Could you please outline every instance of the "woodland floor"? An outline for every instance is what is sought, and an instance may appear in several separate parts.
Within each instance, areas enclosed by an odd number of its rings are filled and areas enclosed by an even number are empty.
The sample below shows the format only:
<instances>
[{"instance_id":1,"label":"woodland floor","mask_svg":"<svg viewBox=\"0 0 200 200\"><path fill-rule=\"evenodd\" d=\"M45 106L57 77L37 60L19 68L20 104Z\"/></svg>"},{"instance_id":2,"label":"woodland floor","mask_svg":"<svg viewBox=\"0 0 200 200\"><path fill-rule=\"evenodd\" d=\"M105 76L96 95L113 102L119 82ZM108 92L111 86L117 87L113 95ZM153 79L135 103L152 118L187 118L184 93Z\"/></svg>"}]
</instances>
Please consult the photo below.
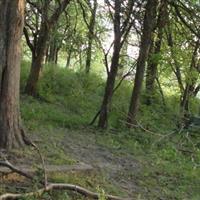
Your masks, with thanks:
<instances>
[{"instance_id":1,"label":"woodland floor","mask_svg":"<svg viewBox=\"0 0 200 200\"><path fill-rule=\"evenodd\" d=\"M78 131L70 131L67 129L62 129L58 130L51 130L50 133L46 130L29 135L38 146L45 157L46 165L46 170L51 180L52 179L58 179L66 173L69 174L82 177L85 176L91 176L91 180L86 180L86 185L88 184L92 189L99 187L105 190L112 191L116 194L118 194L135 199L136 194L138 194L138 189L133 178L132 173L137 173L140 169L139 163L134 158L134 157L121 149L116 150L105 146L98 141L99 135L97 136L95 131L89 130L89 129L82 132ZM40 158L34 150L27 147L22 151L16 151L12 152L8 155L6 155L8 160L15 166L23 171L31 174L35 172L39 169L40 173L42 173L42 167ZM24 185L24 179L20 180L18 176L10 174L7 178L8 182L7 182L5 177L1 179L1 183L6 183L5 188L9 188L13 191L14 184L20 185L18 181L22 182L22 189ZM8 169L4 167L0 167L0 172L5 173L9 173ZM93 185L93 178L100 179L96 181L97 186ZM66 181L62 179L61 182L68 182L66 179ZM103 134L100 131L99 134Z\"/></svg>"},{"instance_id":2,"label":"woodland floor","mask_svg":"<svg viewBox=\"0 0 200 200\"><path fill-rule=\"evenodd\" d=\"M121 196L128 197L134 200L157 200L183 199L188 200L190 199L199 200L199 189L200 181L198 177L199 171L191 171L194 169L186 168L187 164L181 163L178 165L176 160L174 160L171 150L162 150L162 154L157 156L160 152L156 153L147 149L141 150L134 138L131 139L127 136L114 130L107 132L101 131L91 128L84 128L76 130L62 128L56 129L52 128L44 129L39 127L37 131L29 135L39 147L45 158L49 181L72 183L85 187L93 191L97 191L102 188L106 193ZM38 154L33 150L28 147L21 151L14 151L8 156L8 160L17 166L21 166L25 169L36 168L41 164ZM8 182L1 178L1 183L0 193L3 193L4 189L7 191L15 192L15 185L19 186L19 178L14 177L13 181L8 178ZM80 196L75 196L71 199L76 200L85 199ZM38 171L39 176L41 176L41 167ZM24 186L23 179L22 181L22 189ZM31 183L25 183L25 186L29 185ZM58 196L57 199L63 199ZM33 189L29 187L30 191ZM192 174L186 174L190 172Z\"/></svg>"},{"instance_id":3,"label":"woodland floor","mask_svg":"<svg viewBox=\"0 0 200 200\"><path fill-rule=\"evenodd\" d=\"M138 188L135 182L134 177L129 176L131 172L137 174L141 167L138 161L130 154L126 152L121 149L117 149L113 150L106 147L98 143L95 133L91 134L92 133L84 133L83 135L79 134L80 135L72 134L70 137L66 136L62 142L62 144L67 154L71 155L74 158L78 160L91 165L95 170L99 170L106 175L111 182L116 185L120 188L122 188L123 192L127 194L130 197L134 197L137 192L138 194Z\"/></svg>"},{"instance_id":4,"label":"woodland floor","mask_svg":"<svg viewBox=\"0 0 200 200\"><path fill-rule=\"evenodd\" d=\"M42 142L44 138L42 138L37 134L32 138L38 145L43 153L46 160L46 170L49 176L56 173L81 173L86 175L93 173L106 179L106 182L109 182L117 191L119 187L121 191L115 192L131 198L135 198L138 193L139 189L136 184L134 179L131 175L132 173L136 173L141 169L139 162L130 154L126 152L121 149L115 149L109 148L99 143L98 138L95 132L91 131L83 131L83 135L78 131L70 132L64 129L59 132L62 136L57 138L55 134L45 139L45 143ZM32 173L36 171L35 165L39 164L41 169L42 168L40 160L37 155L33 156L35 154L33 150L24 149L25 152L16 151L8 155L7 158L12 164L24 171L28 173ZM45 151L45 146L49 143L54 146L49 152L49 149ZM0 167L0 171L6 173L10 171L4 167ZM58 155L60 153L55 151L61 151L62 156ZM58 160L53 158L57 156ZM104 185L99 186L104 188Z\"/></svg>"}]
</instances>

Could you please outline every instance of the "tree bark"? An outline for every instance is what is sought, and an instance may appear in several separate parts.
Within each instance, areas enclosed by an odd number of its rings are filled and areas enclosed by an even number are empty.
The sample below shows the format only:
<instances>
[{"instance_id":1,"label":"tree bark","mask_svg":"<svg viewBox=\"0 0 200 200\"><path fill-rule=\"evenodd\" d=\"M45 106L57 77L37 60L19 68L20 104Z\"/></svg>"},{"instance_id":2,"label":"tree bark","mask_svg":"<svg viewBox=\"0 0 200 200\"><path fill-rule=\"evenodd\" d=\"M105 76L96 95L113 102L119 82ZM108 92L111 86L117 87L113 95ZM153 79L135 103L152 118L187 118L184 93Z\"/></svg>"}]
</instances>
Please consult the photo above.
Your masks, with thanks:
<instances>
[{"instance_id":1,"label":"tree bark","mask_svg":"<svg viewBox=\"0 0 200 200\"><path fill-rule=\"evenodd\" d=\"M168 8L167 10L168 2L165 0L161 0L161 2L159 6L159 12L157 22L157 32L156 37L152 36L152 40L148 62L146 73L146 103L147 105L151 105L153 101L155 94L155 85L157 74L158 62L157 58L155 59L152 57L159 54L161 50L161 48L163 37L163 30L168 20Z\"/></svg>"},{"instance_id":2,"label":"tree bark","mask_svg":"<svg viewBox=\"0 0 200 200\"><path fill-rule=\"evenodd\" d=\"M174 73L177 79L180 90L181 95L184 91L184 86L182 78L181 69L181 65L177 59L176 56L176 52L174 50L174 41L172 33L172 31L169 26L168 30L169 29L167 34L167 38L168 46L170 47L170 51L171 57L174 63L174 66L171 62L171 66Z\"/></svg>"},{"instance_id":3,"label":"tree bark","mask_svg":"<svg viewBox=\"0 0 200 200\"><path fill-rule=\"evenodd\" d=\"M47 60L49 64L50 63L57 64L58 52L59 50L56 39L54 39L50 42L48 56Z\"/></svg>"},{"instance_id":4,"label":"tree bark","mask_svg":"<svg viewBox=\"0 0 200 200\"><path fill-rule=\"evenodd\" d=\"M143 26L140 49L139 55L137 63L136 74L135 78L133 91L132 93L130 105L127 120L127 124L129 128L132 127L132 124L135 125L137 124L136 116L139 108L139 100L143 82L145 69L145 64L147 60L151 43L151 41L153 30L155 26L156 16L156 10L158 2L157 0L148 0L146 6L145 11L145 15L143 25Z\"/></svg>"},{"instance_id":5,"label":"tree bark","mask_svg":"<svg viewBox=\"0 0 200 200\"><path fill-rule=\"evenodd\" d=\"M121 46L121 40L120 21L120 16L121 4L120 0L116 0L115 3L115 7L114 26L114 47L113 54L111 62L110 72L109 72L106 84L104 96L100 111L100 114L98 123L98 127L102 128L106 128L107 124L107 120L108 116L107 116L109 108L109 104L111 103L112 96L115 83L115 79L117 74L118 69L119 61Z\"/></svg>"},{"instance_id":6,"label":"tree bark","mask_svg":"<svg viewBox=\"0 0 200 200\"><path fill-rule=\"evenodd\" d=\"M90 72L91 64L92 49L92 45L94 36L94 32L96 19L97 3L97 0L94 0L93 3L93 8L91 8L92 15L91 15L90 19L88 35L88 44L86 58L86 73L89 73ZM90 3L91 5L91 2Z\"/></svg>"},{"instance_id":7,"label":"tree bark","mask_svg":"<svg viewBox=\"0 0 200 200\"><path fill-rule=\"evenodd\" d=\"M68 51L67 53L68 53L67 57L66 68L69 68L70 66L71 59L72 53L72 44L71 47Z\"/></svg>"},{"instance_id":8,"label":"tree bark","mask_svg":"<svg viewBox=\"0 0 200 200\"><path fill-rule=\"evenodd\" d=\"M44 59L46 52L47 43L49 38L50 31L49 26L46 20L47 19L43 19L40 26L40 29L37 41L37 44L34 48L32 52L32 60L31 67L29 75L25 88L25 93L31 96L36 96L36 92L37 84Z\"/></svg>"},{"instance_id":9,"label":"tree bark","mask_svg":"<svg viewBox=\"0 0 200 200\"><path fill-rule=\"evenodd\" d=\"M60 2L58 7L48 19L46 19L47 17L47 12L48 14L47 8L43 9L46 11L44 11L40 28L38 38L36 38L35 45L32 51L32 61L31 68L25 89L25 93L31 96L37 96L37 85L39 78L40 73L43 63L46 52L47 44L49 37L50 34L52 30L55 26L60 16L69 4L70 0L62 0L64 1Z\"/></svg>"},{"instance_id":10,"label":"tree bark","mask_svg":"<svg viewBox=\"0 0 200 200\"><path fill-rule=\"evenodd\" d=\"M20 122L19 101L19 90L20 72L21 48L20 43L23 30L24 22L24 8L25 4L24 0L5 0L0 2L0 65L0 148L9 149L21 147L24 143L23 139L21 126Z\"/></svg>"}]
</instances>

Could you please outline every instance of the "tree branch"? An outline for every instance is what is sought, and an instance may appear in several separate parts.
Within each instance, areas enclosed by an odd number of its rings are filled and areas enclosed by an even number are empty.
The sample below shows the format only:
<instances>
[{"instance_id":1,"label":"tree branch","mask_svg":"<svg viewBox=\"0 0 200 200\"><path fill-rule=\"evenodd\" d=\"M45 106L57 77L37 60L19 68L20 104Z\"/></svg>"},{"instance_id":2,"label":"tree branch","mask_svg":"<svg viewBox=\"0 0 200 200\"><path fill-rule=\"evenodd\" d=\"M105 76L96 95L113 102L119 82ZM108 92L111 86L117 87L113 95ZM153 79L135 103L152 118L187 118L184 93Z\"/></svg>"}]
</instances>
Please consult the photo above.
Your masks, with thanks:
<instances>
[{"instance_id":1,"label":"tree branch","mask_svg":"<svg viewBox=\"0 0 200 200\"><path fill-rule=\"evenodd\" d=\"M174 1L169 1L169 2L174 8L177 15L182 22L193 34L199 38L200 38L200 33L196 31L188 24L187 20L185 20L180 11L177 4L174 3Z\"/></svg>"},{"instance_id":2,"label":"tree branch","mask_svg":"<svg viewBox=\"0 0 200 200\"><path fill-rule=\"evenodd\" d=\"M15 200L20 199L24 197L31 197L33 196L40 197L46 192L48 192L54 190L70 190L78 193L84 196L94 199L99 199L100 194L98 193L93 192L86 189L77 185L70 184L64 183L52 183L48 184L45 179L45 184L44 188L42 188L36 191L22 194L7 193L0 196L0 200ZM34 178L33 176L19 169L14 166L8 161L7 160L5 161L0 161L0 165L8 168L14 172L27 178L31 180L35 179ZM111 200L131 200L127 198L122 198L115 196L109 195L105 195L106 199ZM40 183L44 184L44 182L42 182Z\"/></svg>"},{"instance_id":3,"label":"tree branch","mask_svg":"<svg viewBox=\"0 0 200 200\"><path fill-rule=\"evenodd\" d=\"M23 30L24 34L27 44L29 47L32 53L34 51L34 47L30 40L29 36L28 31L26 28L25 26Z\"/></svg>"},{"instance_id":4,"label":"tree branch","mask_svg":"<svg viewBox=\"0 0 200 200\"><path fill-rule=\"evenodd\" d=\"M99 199L99 195L100 196L98 193L92 192L82 187L75 185L71 184L67 184L55 183L54 184L50 184L45 188L40 189L34 192L32 192L21 194L14 194L10 193L4 194L0 196L0 200L15 200L19 199L23 197L30 197L35 196L40 197L46 192L52 191L55 190L70 190L78 193L84 196L94 199ZM106 199L109 200L131 200L127 198L122 198L115 196L109 195L105 195Z\"/></svg>"},{"instance_id":5,"label":"tree branch","mask_svg":"<svg viewBox=\"0 0 200 200\"><path fill-rule=\"evenodd\" d=\"M2 166L8 168L12 171L18 174L31 180L33 180L34 177L31 175L19 169L14 166L7 160L3 161L0 161L0 166ZM1 197L0 199L1 200Z\"/></svg>"}]
</instances>

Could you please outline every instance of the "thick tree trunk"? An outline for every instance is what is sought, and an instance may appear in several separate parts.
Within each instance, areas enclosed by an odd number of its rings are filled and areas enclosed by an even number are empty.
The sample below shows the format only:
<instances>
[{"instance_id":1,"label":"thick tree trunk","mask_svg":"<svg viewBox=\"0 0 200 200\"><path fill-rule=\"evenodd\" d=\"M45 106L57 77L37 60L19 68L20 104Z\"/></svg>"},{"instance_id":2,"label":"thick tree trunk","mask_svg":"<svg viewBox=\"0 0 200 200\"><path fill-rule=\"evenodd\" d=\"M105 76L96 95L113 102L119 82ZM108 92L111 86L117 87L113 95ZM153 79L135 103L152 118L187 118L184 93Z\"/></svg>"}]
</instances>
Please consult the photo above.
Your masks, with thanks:
<instances>
[{"instance_id":1,"label":"thick tree trunk","mask_svg":"<svg viewBox=\"0 0 200 200\"><path fill-rule=\"evenodd\" d=\"M147 105L151 105L154 97L155 95L155 85L157 74L158 61L151 57L149 57L148 66L147 64L146 79L146 103ZM153 42L152 43L152 51L150 50L151 53L150 54L151 56L158 55L159 51L160 52L162 40L162 31L158 33L158 38L155 44L155 48Z\"/></svg>"},{"instance_id":2,"label":"thick tree trunk","mask_svg":"<svg viewBox=\"0 0 200 200\"><path fill-rule=\"evenodd\" d=\"M42 68L43 58L44 60L44 54L43 54L39 56L32 56L32 62L30 71L26 86L25 87L25 93L29 95L34 97L37 96L37 85L39 78L40 72Z\"/></svg>"},{"instance_id":3,"label":"thick tree trunk","mask_svg":"<svg viewBox=\"0 0 200 200\"><path fill-rule=\"evenodd\" d=\"M37 85L39 78L40 73L44 59L46 52L46 47L50 32L49 34L49 30L48 25L45 21L41 23L41 28L40 33L38 38L37 47L33 50L32 55L32 62L30 71L26 86L25 87L25 93L32 96L36 96L37 90Z\"/></svg>"},{"instance_id":4,"label":"thick tree trunk","mask_svg":"<svg viewBox=\"0 0 200 200\"><path fill-rule=\"evenodd\" d=\"M130 104L127 120L127 124L129 128L133 125L131 124L137 124L136 120L136 116L138 111L139 105L139 99L142 87L142 85L144 77L145 68L145 64L147 60L151 43L151 41L153 30L155 26L156 16L156 9L158 2L157 0L148 0L147 2L144 20L143 28L142 33L140 50L138 59L137 64L136 73L133 91Z\"/></svg>"},{"instance_id":5,"label":"thick tree trunk","mask_svg":"<svg viewBox=\"0 0 200 200\"><path fill-rule=\"evenodd\" d=\"M118 69L119 61L121 46L121 40L120 21L120 16L121 4L119 0L116 0L115 3L115 10L114 29L114 33L115 37L114 42L114 47L113 54L111 62L110 72L109 72L106 84L104 96L102 104L99 118L98 127L103 128L105 128L107 125L107 120L108 116L107 116L109 109L109 105L111 102L114 87L115 83L115 79L117 74Z\"/></svg>"},{"instance_id":6,"label":"thick tree trunk","mask_svg":"<svg viewBox=\"0 0 200 200\"><path fill-rule=\"evenodd\" d=\"M20 124L19 99L19 92L20 70L20 53L21 55L20 44L24 22L24 7L25 3L24 0L5 0L0 2L0 65L0 148L10 149L20 147L24 144Z\"/></svg>"}]
</instances>

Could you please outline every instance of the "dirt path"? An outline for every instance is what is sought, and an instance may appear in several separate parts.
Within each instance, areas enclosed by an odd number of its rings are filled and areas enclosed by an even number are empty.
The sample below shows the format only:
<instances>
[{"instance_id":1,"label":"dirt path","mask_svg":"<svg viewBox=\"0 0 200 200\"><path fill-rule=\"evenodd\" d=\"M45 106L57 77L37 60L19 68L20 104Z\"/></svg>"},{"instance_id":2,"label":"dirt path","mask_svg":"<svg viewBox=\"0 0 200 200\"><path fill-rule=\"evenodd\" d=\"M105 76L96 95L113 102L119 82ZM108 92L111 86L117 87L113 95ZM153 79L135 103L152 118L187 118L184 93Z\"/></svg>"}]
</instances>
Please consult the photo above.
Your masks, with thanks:
<instances>
[{"instance_id":1,"label":"dirt path","mask_svg":"<svg viewBox=\"0 0 200 200\"><path fill-rule=\"evenodd\" d=\"M46 163L46 168L48 172L56 172L63 171L61 172L70 171L81 171L94 170L101 173L114 185L125 193L131 198L136 199L136 195L140 190L137 185L133 175L137 174L141 168L137 160L134 159L134 157L121 149L119 150L105 147L105 145L101 145L97 140L96 135L91 131L84 131L81 134L80 131L69 131L64 129L62 132L65 138L56 139L55 135L49 136L47 144L55 142L58 147L63 149L66 155L68 155L75 160L80 161L72 165L55 165L50 163ZM26 155L25 158L23 153L20 157L18 154L17 159L11 155L8 160L22 170L30 173L35 172L35 168L33 168L33 163L40 163L40 160L38 160L37 156L33 156ZM0 167L0 172L5 172L10 171L6 168Z\"/></svg>"},{"instance_id":2,"label":"dirt path","mask_svg":"<svg viewBox=\"0 0 200 200\"><path fill-rule=\"evenodd\" d=\"M93 167L91 165L83 163L84 162L78 162L77 164L71 165L45 165L45 169L47 173L58 172L74 172L72 171L81 172L85 172L93 170ZM37 168L35 168L32 166L27 165L23 164L25 165L17 165L13 166L20 170L26 173L31 174L35 174L37 170ZM7 167L0 166L0 173L8 173L12 171ZM40 164L40 168L42 169L42 167Z\"/></svg>"},{"instance_id":3,"label":"dirt path","mask_svg":"<svg viewBox=\"0 0 200 200\"><path fill-rule=\"evenodd\" d=\"M91 165L94 169L101 170L101 172L106 174L106 175L112 183L123 189L130 197L134 197L139 188L136 187L135 181L132 175L138 172L139 168L140 170L139 164L131 155L124 152L120 150L112 150L102 146L97 143L95 134L89 133L85 134L80 135L76 134L70 134L70 137L67 133L61 144L64 148L67 154L71 155L74 158L78 160L87 164Z\"/></svg>"}]
</instances>

